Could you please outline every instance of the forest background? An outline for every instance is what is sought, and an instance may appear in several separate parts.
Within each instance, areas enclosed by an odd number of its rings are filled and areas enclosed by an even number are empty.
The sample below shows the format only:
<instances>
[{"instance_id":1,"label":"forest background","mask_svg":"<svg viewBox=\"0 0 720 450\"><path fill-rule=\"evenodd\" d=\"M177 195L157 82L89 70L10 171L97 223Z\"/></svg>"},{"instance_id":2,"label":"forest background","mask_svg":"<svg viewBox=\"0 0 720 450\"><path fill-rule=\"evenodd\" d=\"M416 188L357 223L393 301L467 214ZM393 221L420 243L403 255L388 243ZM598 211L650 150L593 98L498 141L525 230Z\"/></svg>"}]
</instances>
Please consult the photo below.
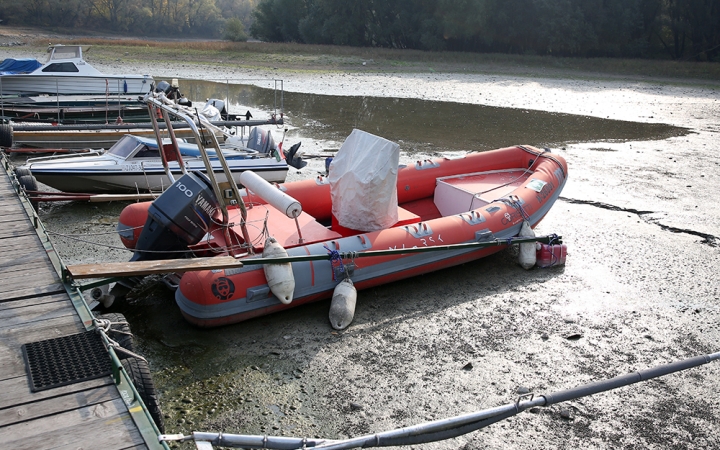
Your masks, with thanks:
<instances>
[{"instance_id":1,"label":"forest background","mask_svg":"<svg viewBox=\"0 0 720 450\"><path fill-rule=\"evenodd\" d=\"M243 40L251 38L267 41L383 48L582 57L644 58L720 62L720 0L342 0L0 0L0 24L5 25L112 32L139 37L165 37Z\"/></svg>"}]
</instances>

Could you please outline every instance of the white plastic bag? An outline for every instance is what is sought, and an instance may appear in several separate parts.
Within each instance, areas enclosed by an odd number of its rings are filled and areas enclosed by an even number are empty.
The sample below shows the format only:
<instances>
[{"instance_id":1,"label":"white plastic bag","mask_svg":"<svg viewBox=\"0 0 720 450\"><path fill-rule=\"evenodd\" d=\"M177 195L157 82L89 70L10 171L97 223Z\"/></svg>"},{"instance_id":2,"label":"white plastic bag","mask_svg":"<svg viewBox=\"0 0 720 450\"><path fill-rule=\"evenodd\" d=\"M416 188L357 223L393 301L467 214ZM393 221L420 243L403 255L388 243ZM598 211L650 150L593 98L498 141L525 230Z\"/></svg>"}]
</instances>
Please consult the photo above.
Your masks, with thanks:
<instances>
[{"instance_id":1,"label":"white plastic bag","mask_svg":"<svg viewBox=\"0 0 720 450\"><path fill-rule=\"evenodd\" d=\"M340 225L347 228L368 232L390 227L398 221L397 180L399 161L399 144L390 141L360 130L355 129L345 141L330 165L329 178L331 189L332 213Z\"/></svg>"}]
</instances>

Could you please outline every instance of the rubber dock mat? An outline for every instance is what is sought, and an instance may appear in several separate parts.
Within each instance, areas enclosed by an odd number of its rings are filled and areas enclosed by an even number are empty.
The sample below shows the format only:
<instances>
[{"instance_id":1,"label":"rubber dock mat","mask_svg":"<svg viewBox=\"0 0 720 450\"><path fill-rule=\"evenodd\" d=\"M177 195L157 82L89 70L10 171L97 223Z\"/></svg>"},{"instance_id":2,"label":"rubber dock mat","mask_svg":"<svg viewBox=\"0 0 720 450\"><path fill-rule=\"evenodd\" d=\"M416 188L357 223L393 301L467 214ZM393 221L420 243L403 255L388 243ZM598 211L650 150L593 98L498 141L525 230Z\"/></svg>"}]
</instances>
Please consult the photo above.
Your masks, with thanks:
<instances>
[{"instance_id":1,"label":"rubber dock mat","mask_svg":"<svg viewBox=\"0 0 720 450\"><path fill-rule=\"evenodd\" d=\"M104 346L99 334L94 331L88 331L82 333L30 343L22 344L22 351L26 366L32 392L36 392L105 376L110 374L112 370L110 355Z\"/></svg>"}]
</instances>

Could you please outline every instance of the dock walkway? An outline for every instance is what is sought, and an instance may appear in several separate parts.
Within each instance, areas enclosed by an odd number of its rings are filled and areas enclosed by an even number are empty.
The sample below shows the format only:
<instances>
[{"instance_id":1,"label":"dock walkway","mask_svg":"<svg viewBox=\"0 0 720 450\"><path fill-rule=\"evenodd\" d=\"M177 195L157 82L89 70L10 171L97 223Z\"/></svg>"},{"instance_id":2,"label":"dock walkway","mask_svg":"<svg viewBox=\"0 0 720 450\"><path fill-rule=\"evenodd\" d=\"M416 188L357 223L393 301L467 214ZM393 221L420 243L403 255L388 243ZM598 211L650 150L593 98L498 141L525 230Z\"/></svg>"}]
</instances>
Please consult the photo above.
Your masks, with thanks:
<instances>
[{"instance_id":1,"label":"dock walkway","mask_svg":"<svg viewBox=\"0 0 720 450\"><path fill-rule=\"evenodd\" d=\"M92 315L79 292L61 277L62 265L24 193L18 194L15 177L6 171L7 159L3 154L0 175L0 447L16 449L82 448L113 449L162 449L168 447L157 442L158 430L149 417L114 353L100 347L110 361L111 373L82 381L71 381L61 386L32 390L23 350L24 343L26 351L39 341L82 334L94 328Z\"/></svg>"}]
</instances>

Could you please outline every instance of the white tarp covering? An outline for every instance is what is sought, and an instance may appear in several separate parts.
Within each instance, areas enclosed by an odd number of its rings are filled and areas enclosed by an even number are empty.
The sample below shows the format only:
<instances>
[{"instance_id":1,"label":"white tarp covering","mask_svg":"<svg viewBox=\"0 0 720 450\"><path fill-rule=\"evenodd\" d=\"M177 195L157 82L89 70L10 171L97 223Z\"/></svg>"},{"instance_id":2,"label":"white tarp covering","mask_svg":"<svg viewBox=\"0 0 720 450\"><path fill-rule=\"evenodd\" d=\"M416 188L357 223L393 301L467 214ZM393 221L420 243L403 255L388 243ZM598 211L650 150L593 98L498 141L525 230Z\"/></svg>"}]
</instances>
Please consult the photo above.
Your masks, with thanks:
<instances>
[{"instance_id":1,"label":"white tarp covering","mask_svg":"<svg viewBox=\"0 0 720 450\"><path fill-rule=\"evenodd\" d=\"M355 129L345 141L330 165L329 178L331 189L332 213L342 227L368 232L387 228L398 222L397 179L399 160L399 145L395 143L360 130Z\"/></svg>"}]
</instances>

